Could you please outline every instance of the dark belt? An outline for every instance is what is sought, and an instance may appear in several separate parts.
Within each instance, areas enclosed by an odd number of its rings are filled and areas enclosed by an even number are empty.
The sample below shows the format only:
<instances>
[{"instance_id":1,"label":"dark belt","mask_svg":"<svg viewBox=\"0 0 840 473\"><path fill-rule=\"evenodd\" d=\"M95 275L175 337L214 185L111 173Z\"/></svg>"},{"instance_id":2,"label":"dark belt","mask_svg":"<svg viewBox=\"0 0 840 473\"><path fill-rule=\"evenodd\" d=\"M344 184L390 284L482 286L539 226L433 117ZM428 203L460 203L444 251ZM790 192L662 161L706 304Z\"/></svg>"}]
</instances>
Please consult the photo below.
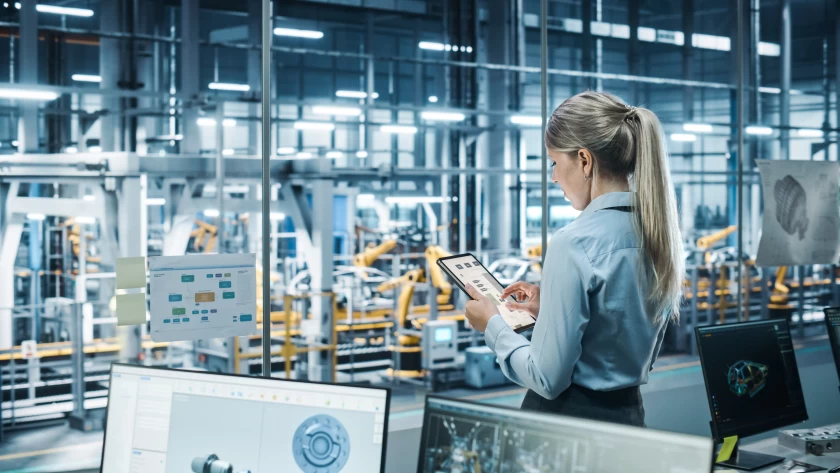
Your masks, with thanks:
<instances>
[{"instance_id":1,"label":"dark belt","mask_svg":"<svg viewBox=\"0 0 840 473\"><path fill-rule=\"evenodd\" d=\"M588 419L644 427L645 413L640 390L638 386L609 391L597 391L572 384L555 399L551 400L544 398L532 391L528 391L523 401L521 408L527 410L532 410Z\"/></svg>"}]
</instances>

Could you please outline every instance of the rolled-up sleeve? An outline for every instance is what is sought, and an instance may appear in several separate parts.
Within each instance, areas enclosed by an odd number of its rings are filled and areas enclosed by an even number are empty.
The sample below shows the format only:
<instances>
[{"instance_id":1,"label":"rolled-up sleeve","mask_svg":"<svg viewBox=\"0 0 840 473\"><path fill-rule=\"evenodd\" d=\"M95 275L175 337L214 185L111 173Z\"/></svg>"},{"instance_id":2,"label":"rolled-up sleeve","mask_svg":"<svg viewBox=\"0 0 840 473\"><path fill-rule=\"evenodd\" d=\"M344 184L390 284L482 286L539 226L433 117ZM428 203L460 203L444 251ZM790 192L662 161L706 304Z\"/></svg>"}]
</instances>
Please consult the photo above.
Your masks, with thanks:
<instances>
[{"instance_id":1,"label":"rolled-up sleeve","mask_svg":"<svg viewBox=\"0 0 840 473\"><path fill-rule=\"evenodd\" d=\"M558 233L552 240L546 255L541 286L541 300L539 313L531 341L513 331L499 315L492 317L485 331L485 342L496 354L504 374L514 382L535 392L546 399L554 399L570 385L574 367L581 355L581 341L590 317L590 310L588 293L592 283L593 271L584 251L573 241Z\"/></svg>"}]
</instances>

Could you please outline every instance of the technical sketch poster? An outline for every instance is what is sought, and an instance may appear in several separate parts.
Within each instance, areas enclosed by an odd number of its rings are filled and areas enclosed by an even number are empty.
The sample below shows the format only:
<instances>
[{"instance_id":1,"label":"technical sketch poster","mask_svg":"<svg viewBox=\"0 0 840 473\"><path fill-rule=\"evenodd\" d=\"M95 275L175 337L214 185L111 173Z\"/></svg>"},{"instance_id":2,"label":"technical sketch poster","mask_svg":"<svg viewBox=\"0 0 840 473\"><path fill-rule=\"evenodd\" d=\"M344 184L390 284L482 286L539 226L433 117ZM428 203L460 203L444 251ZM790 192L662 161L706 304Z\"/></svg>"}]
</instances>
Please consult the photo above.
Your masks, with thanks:
<instances>
[{"instance_id":1,"label":"technical sketch poster","mask_svg":"<svg viewBox=\"0 0 840 473\"><path fill-rule=\"evenodd\" d=\"M763 225L756 263L760 266L823 264L837 263L840 243L840 201L838 201L840 172L840 163L821 161L774 161L763 160L758 162L763 192Z\"/></svg>"},{"instance_id":2,"label":"technical sketch poster","mask_svg":"<svg viewBox=\"0 0 840 473\"><path fill-rule=\"evenodd\" d=\"M161 256L149 258L150 278L150 320L151 336L154 341L171 341L201 339L256 334L256 285L255 254L223 254L216 255Z\"/></svg>"}]
</instances>

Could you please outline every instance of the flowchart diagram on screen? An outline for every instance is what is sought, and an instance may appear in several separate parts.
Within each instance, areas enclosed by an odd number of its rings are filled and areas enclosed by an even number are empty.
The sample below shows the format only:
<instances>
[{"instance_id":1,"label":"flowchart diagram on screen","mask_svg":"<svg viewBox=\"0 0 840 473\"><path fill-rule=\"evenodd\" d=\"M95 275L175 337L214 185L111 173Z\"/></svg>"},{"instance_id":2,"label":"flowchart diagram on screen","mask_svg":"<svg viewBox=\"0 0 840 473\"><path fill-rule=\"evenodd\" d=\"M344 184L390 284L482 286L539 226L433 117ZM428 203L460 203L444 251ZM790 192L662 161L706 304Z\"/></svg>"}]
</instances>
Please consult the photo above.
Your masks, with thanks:
<instances>
[{"instance_id":1,"label":"flowchart diagram on screen","mask_svg":"<svg viewBox=\"0 0 840 473\"><path fill-rule=\"evenodd\" d=\"M176 341L248 335L256 332L256 254L223 254L214 255L161 256L149 258L150 286L150 322L151 336L154 341Z\"/></svg>"}]
</instances>

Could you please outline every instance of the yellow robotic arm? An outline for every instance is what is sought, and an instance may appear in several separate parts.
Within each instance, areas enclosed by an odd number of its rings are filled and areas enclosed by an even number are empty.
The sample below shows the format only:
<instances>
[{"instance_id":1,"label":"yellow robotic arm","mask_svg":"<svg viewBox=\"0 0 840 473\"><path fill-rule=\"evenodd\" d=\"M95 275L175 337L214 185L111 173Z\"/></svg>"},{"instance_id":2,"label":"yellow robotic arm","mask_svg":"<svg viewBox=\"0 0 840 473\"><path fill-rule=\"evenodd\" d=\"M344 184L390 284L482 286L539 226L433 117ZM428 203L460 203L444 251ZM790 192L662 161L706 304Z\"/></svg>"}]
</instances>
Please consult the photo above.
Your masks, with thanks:
<instances>
[{"instance_id":1,"label":"yellow robotic arm","mask_svg":"<svg viewBox=\"0 0 840 473\"><path fill-rule=\"evenodd\" d=\"M355 255L353 262L354 266L359 267L369 267L382 255L394 249L397 245L397 240L387 240L377 246L369 247L362 252Z\"/></svg>"},{"instance_id":2,"label":"yellow robotic arm","mask_svg":"<svg viewBox=\"0 0 840 473\"><path fill-rule=\"evenodd\" d=\"M428 264L432 285L438 289L439 293L437 297L437 302L439 305L448 304L449 302L452 290L451 284L447 281L443 272L437 264L438 259L450 256L452 255L438 246L432 246L427 248L425 254Z\"/></svg>"},{"instance_id":3,"label":"yellow robotic arm","mask_svg":"<svg viewBox=\"0 0 840 473\"><path fill-rule=\"evenodd\" d=\"M415 269L408 272L400 277L392 279L381 284L376 288L380 292L386 292L397 288L402 287L398 300L397 310L395 314L395 318L400 328L404 327L409 314L415 288L415 284L425 282L425 271L422 269Z\"/></svg>"},{"instance_id":4,"label":"yellow robotic arm","mask_svg":"<svg viewBox=\"0 0 840 473\"><path fill-rule=\"evenodd\" d=\"M737 231L737 226L730 226L711 235L699 238L696 243L697 248L702 250L706 250L712 247L716 243L724 239L736 231Z\"/></svg>"}]
</instances>

